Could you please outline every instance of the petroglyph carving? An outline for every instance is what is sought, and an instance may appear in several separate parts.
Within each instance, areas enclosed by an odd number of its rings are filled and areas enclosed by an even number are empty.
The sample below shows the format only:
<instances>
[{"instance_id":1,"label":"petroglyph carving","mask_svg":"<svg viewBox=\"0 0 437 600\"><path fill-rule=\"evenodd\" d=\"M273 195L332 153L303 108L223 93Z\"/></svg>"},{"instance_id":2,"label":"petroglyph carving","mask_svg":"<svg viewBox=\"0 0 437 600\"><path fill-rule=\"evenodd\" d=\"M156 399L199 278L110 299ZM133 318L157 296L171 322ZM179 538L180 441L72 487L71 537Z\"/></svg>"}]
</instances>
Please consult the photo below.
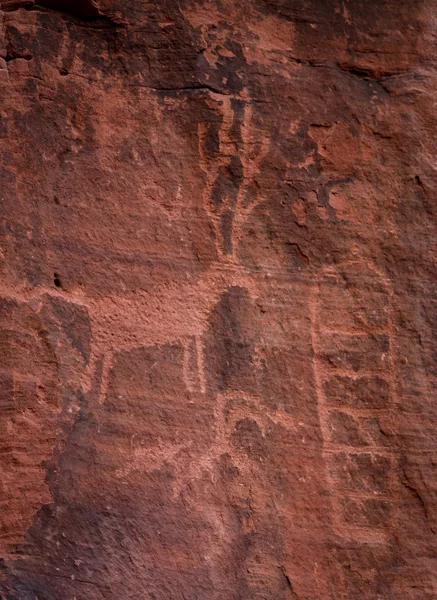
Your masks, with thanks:
<instances>
[{"instance_id":1,"label":"petroglyph carving","mask_svg":"<svg viewBox=\"0 0 437 600\"><path fill-rule=\"evenodd\" d=\"M219 462L222 456L228 455L241 474L247 473L250 469L247 455L244 449L237 447L233 439L238 429L238 424L247 421L254 422L262 437L265 438L271 428L277 426L283 427L290 431L296 431L295 421L292 417L281 410L272 411L267 408L260 397L242 392L233 391L217 395L214 413L215 430L214 441L209 450L201 455L191 453L192 442L170 443L161 441L153 447L137 446L133 445L131 456L128 460L125 467L116 472L118 477L125 477L134 471L147 472L162 468L166 464L174 470L175 474L173 488L173 492L175 500L189 486L205 477L213 483L217 481Z\"/></svg>"},{"instance_id":2,"label":"petroglyph carving","mask_svg":"<svg viewBox=\"0 0 437 600\"><path fill-rule=\"evenodd\" d=\"M372 265L361 262L348 262L336 268L328 268L323 271L311 304L313 335L314 359L320 422L324 445L324 456L334 507L332 512L337 531L344 537L381 542L387 538L395 523L393 492L396 488L393 446L393 410L395 403L392 292L390 281Z\"/></svg>"},{"instance_id":3,"label":"petroglyph carving","mask_svg":"<svg viewBox=\"0 0 437 600\"><path fill-rule=\"evenodd\" d=\"M249 467L247 456L243 450L236 447L232 440L236 432L238 423L246 420L255 422L263 438L267 435L270 427L279 425L293 432L297 429L293 418L282 410L270 411L265 405L260 397L255 395L237 391L230 391L218 395L216 399L215 411L215 440L209 451L202 456L190 458L190 464L177 466L178 475L176 481L174 493L177 497L187 485L194 481L199 480L206 475L214 482L217 476L217 468L221 456L228 455L242 474L246 473Z\"/></svg>"},{"instance_id":4,"label":"petroglyph carving","mask_svg":"<svg viewBox=\"0 0 437 600\"><path fill-rule=\"evenodd\" d=\"M230 97L210 92L211 101L222 116L220 130L214 132L218 137L218 149L213 157L209 150L204 123L199 123L199 144L202 168L205 173L204 202L216 232L218 260L212 263L198 280L185 283L176 282L149 290L122 291L108 296L87 296L79 291L64 292L62 288L40 287L36 290L5 290L11 297L18 296L23 299L38 298L45 294L61 297L87 308L92 326L91 357L82 381L84 391L90 390L98 361L104 360L100 387L100 401L105 398L114 353L142 346L180 342L185 346L185 376L187 388L191 390L198 386L205 391L201 337L207 326L210 311L222 293L233 286L245 287L253 299L259 295L259 290L250 272L239 263L236 257L242 227L257 200L255 177L269 148L269 138L256 127L251 103L244 93L238 97ZM177 190L178 199L183 193L180 184ZM193 373L193 365L197 365L198 373Z\"/></svg>"},{"instance_id":5,"label":"petroglyph carving","mask_svg":"<svg viewBox=\"0 0 437 600\"><path fill-rule=\"evenodd\" d=\"M247 289L252 298L259 296L259 291L253 277L237 260L237 251L244 223L258 201L256 191L252 200L250 192L255 183L255 177L269 149L269 138L264 134L258 134L254 125L253 111L250 102L244 98L228 98L220 95L217 101L222 115L222 122L218 136L218 151L212 160L209 155L206 126L199 122L199 145L202 169L205 173L204 203L213 223L216 235L218 261L214 262L197 283L167 285L150 293L138 290L133 294L125 293L102 299L89 297L86 301L93 324L93 347L91 360L84 382L85 389L89 389L97 360L100 356L105 355L105 366L101 394L101 399L106 395L107 374L111 360L110 355L115 351L143 345L161 344L177 341L184 343L186 385L190 391L196 384L189 373L190 361L195 353L198 372L193 378L199 380L200 390L205 391L201 337L207 326L210 311L224 291L233 286L239 286Z\"/></svg>"},{"instance_id":6,"label":"petroglyph carving","mask_svg":"<svg viewBox=\"0 0 437 600\"><path fill-rule=\"evenodd\" d=\"M210 131L205 123L199 123L199 143L200 163L206 178L204 193L205 208L211 216L215 231L217 251L222 260L232 258L236 262L236 255L244 224L254 207L259 202L255 178L270 148L270 139L266 134L258 131L254 124L253 108L249 99L244 97L224 97L220 95L217 99L217 105L222 118L221 125L218 134L217 148L211 149L210 137L217 132Z\"/></svg>"}]
</instances>

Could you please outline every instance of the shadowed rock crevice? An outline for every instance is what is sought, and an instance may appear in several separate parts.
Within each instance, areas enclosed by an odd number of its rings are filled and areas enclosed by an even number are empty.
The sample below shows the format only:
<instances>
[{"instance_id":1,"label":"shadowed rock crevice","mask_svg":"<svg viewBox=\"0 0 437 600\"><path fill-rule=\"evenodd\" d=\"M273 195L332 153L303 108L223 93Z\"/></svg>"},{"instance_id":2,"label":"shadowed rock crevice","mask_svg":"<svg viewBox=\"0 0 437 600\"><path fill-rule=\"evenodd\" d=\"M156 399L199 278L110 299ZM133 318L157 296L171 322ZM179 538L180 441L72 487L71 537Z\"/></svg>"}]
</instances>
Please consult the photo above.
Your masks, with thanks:
<instances>
[{"instance_id":1,"label":"shadowed rock crevice","mask_svg":"<svg viewBox=\"0 0 437 600\"><path fill-rule=\"evenodd\" d=\"M110 14L101 12L99 4L93 0L6 0L0 3L0 9L6 12L13 12L22 9L30 11L37 11L41 9L47 9L75 17L85 23L87 22L91 25L94 21L96 25L101 24L112 25L116 27L122 27L125 23L116 17L114 12Z\"/></svg>"},{"instance_id":2,"label":"shadowed rock crevice","mask_svg":"<svg viewBox=\"0 0 437 600\"><path fill-rule=\"evenodd\" d=\"M48 8L71 14L87 20L98 19L101 15L98 3L93 0L37 0L35 4Z\"/></svg>"},{"instance_id":3,"label":"shadowed rock crevice","mask_svg":"<svg viewBox=\"0 0 437 600\"><path fill-rule=\"evenodd\" d=\"M29 10L39 7L43 7L71 14L78 17L88 20L99 18L101 15L98 5L94 0L5 0L0 3L1 10L8 12L12 12L22 8Z\"/></svg>"}]
</instances>

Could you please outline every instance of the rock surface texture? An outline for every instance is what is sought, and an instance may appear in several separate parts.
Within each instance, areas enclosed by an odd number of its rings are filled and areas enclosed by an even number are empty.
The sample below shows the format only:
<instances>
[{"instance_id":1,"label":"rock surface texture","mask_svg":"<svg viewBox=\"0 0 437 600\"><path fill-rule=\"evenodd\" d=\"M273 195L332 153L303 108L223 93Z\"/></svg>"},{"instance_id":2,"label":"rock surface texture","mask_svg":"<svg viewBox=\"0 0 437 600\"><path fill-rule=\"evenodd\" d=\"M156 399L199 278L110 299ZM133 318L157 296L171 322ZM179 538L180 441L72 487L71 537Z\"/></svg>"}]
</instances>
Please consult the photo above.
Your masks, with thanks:
<instances>
[{"instance_id":1,"label":"rock surface texture","mask_svg":"<svg viewBox=\"0 0 437 600\"><path fill-rule=\"evenodd\" d=\"M0 599L9 600L431 600L437 599L437 262L436 258L437 6L434 0L105 0L9 0L0 2L0 185L1 195L0 298Z\"/></svg>"}]
</instances>

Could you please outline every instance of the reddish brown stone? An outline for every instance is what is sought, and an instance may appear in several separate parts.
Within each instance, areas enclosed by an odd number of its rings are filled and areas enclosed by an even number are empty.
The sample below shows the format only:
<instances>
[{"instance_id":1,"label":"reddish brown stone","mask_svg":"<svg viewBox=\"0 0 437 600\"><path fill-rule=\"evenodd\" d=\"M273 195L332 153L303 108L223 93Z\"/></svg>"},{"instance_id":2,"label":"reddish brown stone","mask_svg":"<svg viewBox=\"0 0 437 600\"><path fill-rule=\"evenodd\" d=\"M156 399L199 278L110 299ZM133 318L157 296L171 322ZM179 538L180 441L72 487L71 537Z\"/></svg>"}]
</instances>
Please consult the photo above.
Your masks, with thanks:
<instances>
[{"instance_id":1,"label":"reddish brown stone","mask_svg":"<svg viewBox=\"0 0 437 600\"><path fill-rule=\"evenodd\" d=\"M0 217L0 599L5 600L434 600L437 596L437 408L435 189L436 8L427 0L195 0L80 0L7 0L0 3Z\"/></svg>"}]
</instances>

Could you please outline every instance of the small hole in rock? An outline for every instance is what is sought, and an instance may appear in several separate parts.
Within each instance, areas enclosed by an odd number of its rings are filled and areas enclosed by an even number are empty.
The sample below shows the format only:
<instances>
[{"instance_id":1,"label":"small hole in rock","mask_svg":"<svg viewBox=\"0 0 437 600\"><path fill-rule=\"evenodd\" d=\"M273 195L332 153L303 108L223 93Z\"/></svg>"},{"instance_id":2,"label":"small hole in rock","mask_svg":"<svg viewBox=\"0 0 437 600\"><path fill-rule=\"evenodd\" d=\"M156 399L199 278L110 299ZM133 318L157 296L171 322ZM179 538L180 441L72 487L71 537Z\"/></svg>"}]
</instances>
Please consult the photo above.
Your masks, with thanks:
<instances>
[{"instance_id":1,"label":"small hole in rock","mask_svg":"<svg viewBox=\"0 0 437 600\"><path fill-rule=\"evenodd\" d=\"M54 275L54 285L59 288L63 287L62 286L61 281L58 274L56 272Z\"/></svg>"},{"instance_id":2,"label":"small hole in rock","mask_svg":"<svg viewBox=\"0 0 437 600\"><path fill-rule=\"evenodd\" d=\"M69 73L67 69L65 68L61 68L59 72L61 76L67 76Z\"/></svg>"},{"instance_id":3,"label":"small hole in rock","mask_svg":"<svg viewBox=\"0 0 437 600\"><path fill-rule=\"evenodd\" d=\"M58 197L56 195L54 198L54 202L56 205L60 205L60 201Z\"/></svg>"}]
</instances>

